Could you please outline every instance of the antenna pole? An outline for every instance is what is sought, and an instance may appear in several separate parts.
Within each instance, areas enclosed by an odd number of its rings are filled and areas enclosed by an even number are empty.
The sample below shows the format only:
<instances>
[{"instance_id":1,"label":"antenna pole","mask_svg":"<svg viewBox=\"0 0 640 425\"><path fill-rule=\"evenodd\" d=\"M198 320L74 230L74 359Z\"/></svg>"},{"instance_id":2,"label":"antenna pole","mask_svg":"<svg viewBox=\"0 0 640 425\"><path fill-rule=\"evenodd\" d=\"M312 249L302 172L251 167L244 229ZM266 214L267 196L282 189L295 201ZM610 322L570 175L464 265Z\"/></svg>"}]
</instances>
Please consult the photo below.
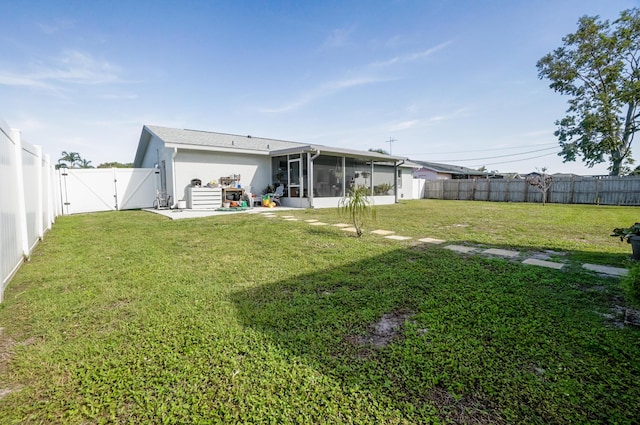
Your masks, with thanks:
<instances>
[{"instance_id":1,"label":"antenna pole","mask_svg":"<svg viewBox=\"0 0 640 425\"><path fill-rule=\"evenodd\" d=\"M392 143L398 141L394 138L390 138L386 143L389 143L389 154L393 153L392 152L392 151L391 147Z\"/></svg>"}]
</instances>

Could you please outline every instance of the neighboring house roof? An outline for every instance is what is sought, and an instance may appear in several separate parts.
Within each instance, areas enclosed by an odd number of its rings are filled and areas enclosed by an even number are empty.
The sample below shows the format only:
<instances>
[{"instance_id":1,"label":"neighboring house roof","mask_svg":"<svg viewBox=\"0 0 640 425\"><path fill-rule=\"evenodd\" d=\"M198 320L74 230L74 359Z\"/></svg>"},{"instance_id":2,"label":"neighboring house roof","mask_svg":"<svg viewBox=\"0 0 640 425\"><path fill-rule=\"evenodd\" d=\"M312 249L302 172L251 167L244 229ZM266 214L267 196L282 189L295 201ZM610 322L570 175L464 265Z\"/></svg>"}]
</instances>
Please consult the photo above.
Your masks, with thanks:
<instances>
[{"instance_id":1,"label":"neighboring house roof","mask_svg":"<svg viewBox=\"0 0 640 425\"><path fill-rule=\"evenodd\" d=\"M455 175L465 175L482 176L486 176L487 173L465 167L453 165L437 163L414 160L410 160L414 163L420 165L420 167L429 169L439 173L443 173Z\"/></svg>"},{"instance_id":2,"label":"neighboring house roof","mask_svg":"<svg viewBox=\"0 0 640 425\"><path fill-rule=\"evenodd\" d=\"M216 150L268 155L284 155L288 153L307 151L319 151L326 154L334 154L395 162L407 158L381 154L376 152L362 151L311 144L257 137L194 130L184 129L178 129L156 126L144 125L135 158L134 166L140 165L153 134L164 142L166 147L173 147L187 149Z\"/></svg>"}]
</instances>

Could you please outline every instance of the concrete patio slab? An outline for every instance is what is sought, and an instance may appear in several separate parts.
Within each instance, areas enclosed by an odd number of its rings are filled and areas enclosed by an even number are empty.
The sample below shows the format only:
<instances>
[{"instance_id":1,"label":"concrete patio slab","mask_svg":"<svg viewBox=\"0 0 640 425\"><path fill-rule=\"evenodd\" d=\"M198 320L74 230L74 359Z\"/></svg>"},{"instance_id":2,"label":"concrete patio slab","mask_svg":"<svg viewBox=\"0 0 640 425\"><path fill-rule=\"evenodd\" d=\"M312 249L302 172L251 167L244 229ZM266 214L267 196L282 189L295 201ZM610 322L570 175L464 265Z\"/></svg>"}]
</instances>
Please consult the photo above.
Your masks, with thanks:
<instances>
[{"instance_id":1,"label":"concrete patio slab","mask_svg":"<svg viewBox=\"0 0 640 425\"><path fill-rule=\"evenodd\" d=\"M493 249L487 249L483 251L483 253L493 255L512 258L519 256L520 253L517 251L500 249L496 249L492 248Z\"/></svg>"},{"instance_id":2,"label":"concrete patio slab","mask_svg":"<svg viewBox=\"0 0 640 425\"><path fill-rule=\"evenodd\" d=\"M559 270L563 268L564 264L562 263L553 262L549 261L541 260L533 258L530 258L523 261L522 264L532 265L537 266L556 269Z\"/></svg>"},{"instance_id":3,"label":"concrete patio slab","mask_svg":"<svg viewBox=\"0 0 640 425\"><path fill-rule=\"evenodd\" d=\"M587 270L593 271L611 276L625 276L628 274L628 270L623 268L614 267L601 265L591 264L586 263L581 266Z\"/></svg>"},{"instance_id":4,"label":"concrete patio slab","mask_svg":"<svg viewBox=\"0 0 640 425\"><path fill-rule=\"evenodd\" d=\"M418 241L426 243L437 244L441 244L445 242L445 240L438 239L432 238L420 238L422 239L418 239Z\"/></svg>"},{"instance_id":5,"label":"concrete patio slab","mask_svg":"<svg viewBox=\"0 0 640 425\"><path fill-rule=\"evenodd\" d=\"M316 222L310 222L309 225L316 226L324 226L329 224L324 222L314 221Z\"/></svg>"},{"instance_id":6,"label":"concrete patio slab","mask_svg":"<svg viewBox=\"0 0 640 425\"><path fill-rule=\"evenodd\" d=\"M352 227L350 226L352 225L343 223L340 223L332 225L335 227L343 228L348 227Z\"/></svg>"},{"instance_id":7,"label":"concrete patio slab","mask_svg":"<svg viewBox=\"0 0 640 425\"><path fill-rule=\"evenodd\" d=\"M407 240L412 239L411 237L396 235L388 235L390 236L385 236L386 239L397 240Z\"/></svg>"},{"instance_id":8,"label":"concrete patio slab","mask_svg":"<svg viewBox=\"0 0 640 425\"><path fill-rule=\"evenodd\" d=\"M371 231L372 234L383 235L390 235L396 233L393 231L379 229L377 230Z\"/></svg>"},{"instance_id":9,"label":"concrete patio slab","mask_svg":"<svg viewBox=\"0 0 640 425\"><path fill-rule=\"evenodd\" d=\"M466 246L456 245L448 245L443 248L448 249L456 252L463 253L471 253L476 251L476 248Z\"/></svg>"}]
</instances>

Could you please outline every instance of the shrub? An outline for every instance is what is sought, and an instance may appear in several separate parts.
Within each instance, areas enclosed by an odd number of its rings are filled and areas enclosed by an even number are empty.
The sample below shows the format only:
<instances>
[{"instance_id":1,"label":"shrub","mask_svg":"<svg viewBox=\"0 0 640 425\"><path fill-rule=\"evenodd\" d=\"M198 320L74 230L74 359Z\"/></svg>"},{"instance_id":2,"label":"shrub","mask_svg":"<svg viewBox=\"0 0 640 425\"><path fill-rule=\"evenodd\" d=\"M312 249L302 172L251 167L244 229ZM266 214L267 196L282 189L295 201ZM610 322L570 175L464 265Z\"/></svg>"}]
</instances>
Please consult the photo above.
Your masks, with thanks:
<instances>
[{"instance_id":1,"label":"shrub","mask_svg":"<svg viewBox=\"0 0 640 425\"><path fill-rule=\"evenodd\" d=\"M622 280L621 285L626 292L629 297L634 304L640 304L640 265L634 265L629 271L628 275Z\"/></svg>"}]
</instances>

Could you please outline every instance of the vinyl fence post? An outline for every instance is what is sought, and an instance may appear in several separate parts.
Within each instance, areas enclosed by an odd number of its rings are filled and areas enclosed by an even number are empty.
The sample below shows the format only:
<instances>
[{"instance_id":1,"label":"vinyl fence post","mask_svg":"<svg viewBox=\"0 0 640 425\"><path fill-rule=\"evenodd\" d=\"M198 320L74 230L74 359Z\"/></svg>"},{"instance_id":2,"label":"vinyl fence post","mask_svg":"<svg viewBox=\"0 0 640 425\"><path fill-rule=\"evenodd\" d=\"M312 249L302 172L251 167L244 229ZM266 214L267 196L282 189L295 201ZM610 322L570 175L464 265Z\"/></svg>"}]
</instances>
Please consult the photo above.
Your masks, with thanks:
<instances>
[{"instance_id":1,"label":"vinyl fence post","mask_svg":"<svg viewBox=\"0 0 640 425\"><path fill-rule=\"evenodd\" d=\"M27 227L26 207L25 198L24 179L23 168L22 149L21 134L19 130L15 129L11 129L11 138L14 142L16 167L15 166L18 197L18 208L16 220L17 235L22 252L23 257L27 259L29 255L29 245Z\"/></svg>"},{"instance_id":2,"label":"vinyl fence post","mask_svg":"<svg viewBox=\"0 0 640 425\"><path fill-rule=\"evenodd\" d=\"M37 200L36 223L36 230L38 234L38 238L42 240L44 233L43 215L44 213L44 204L43 200L45 187L44 186L45 181L44 177L43 168L43 160L42 149L40 145L34 146L36 153L36 161L37 185L37 189L38 195Z\"/></svg>"}]
</instances>

